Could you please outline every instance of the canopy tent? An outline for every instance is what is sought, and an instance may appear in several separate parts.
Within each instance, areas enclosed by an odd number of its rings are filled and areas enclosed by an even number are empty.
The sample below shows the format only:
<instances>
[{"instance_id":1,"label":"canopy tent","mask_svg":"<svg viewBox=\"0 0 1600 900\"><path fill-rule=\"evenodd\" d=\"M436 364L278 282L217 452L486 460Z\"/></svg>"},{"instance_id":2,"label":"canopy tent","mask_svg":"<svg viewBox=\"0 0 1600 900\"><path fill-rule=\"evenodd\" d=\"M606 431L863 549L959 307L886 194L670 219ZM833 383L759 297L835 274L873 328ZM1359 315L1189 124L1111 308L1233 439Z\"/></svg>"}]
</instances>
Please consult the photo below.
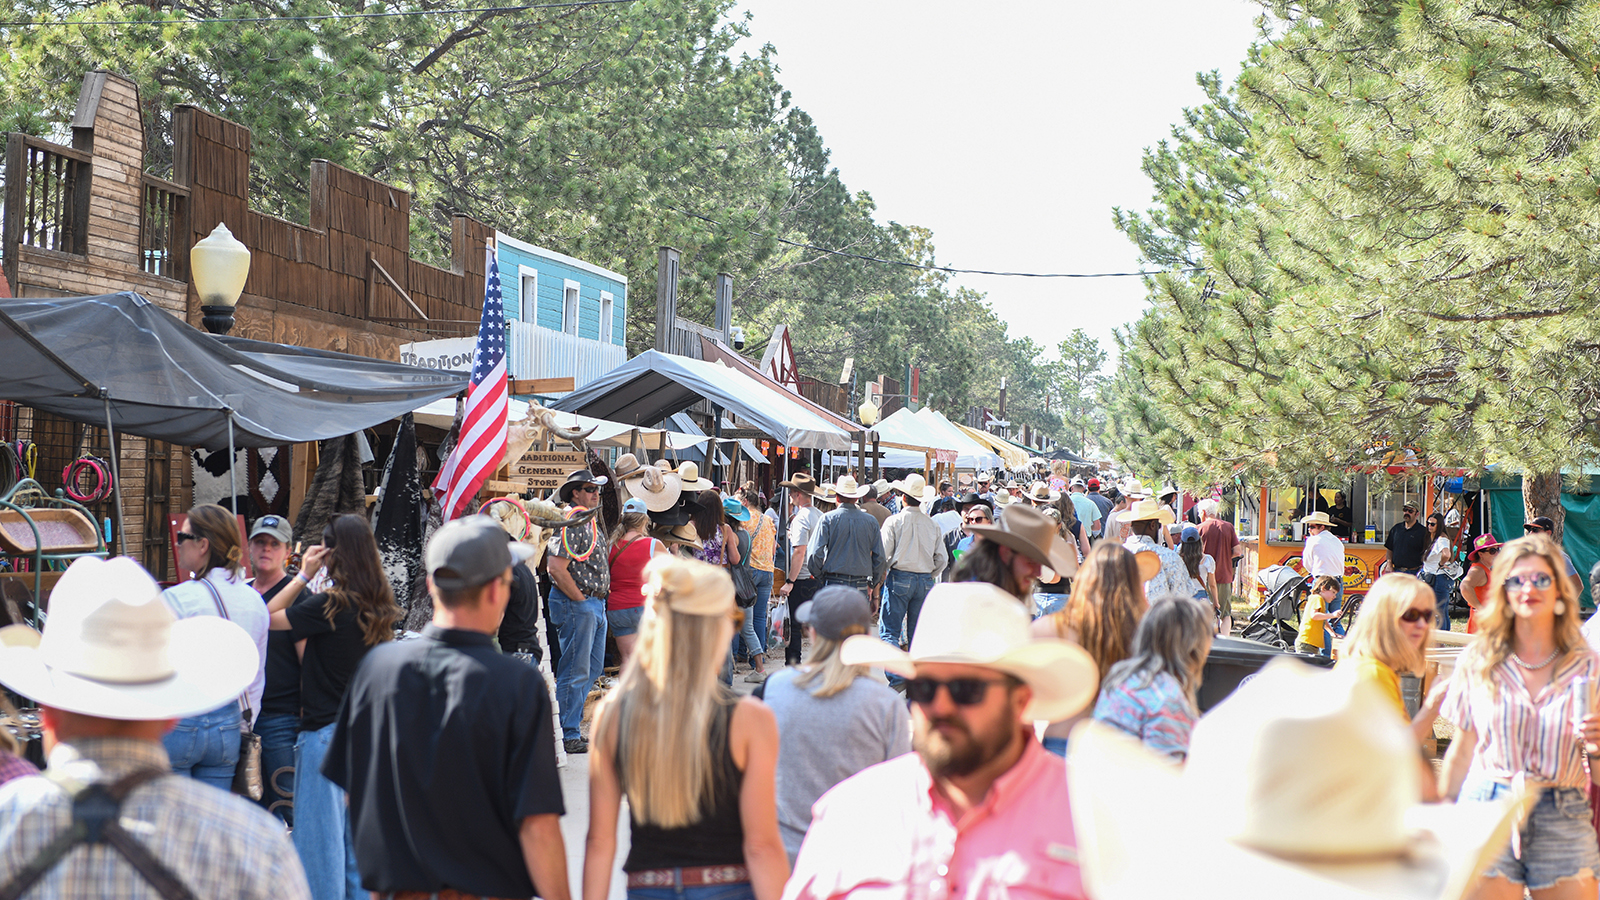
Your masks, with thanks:
<instances>
[{"instance_id":1,"label":"canopy tent","mask_svg":"<svg viewBox=\"0 0 1600 900\"><path fill-rule=\"evenodd\" d=\"M728 466L733 463L727 454L730 446L736 443L745 456L757 464L764 464L768 462L754 442L748 439L720 439L722 444L717 455L717 466ZM711 439L687 413L677 413L665 422L680 433L697 437L699 442L709 444ZM702 465L707 465L705 459L708 451L700 449L697 461ZM724 417L723 429L731 429L735 426Z\"/></svg>"},{"instance_id":2,"label":"canopy tent","mask_svg":"<svg viewBox=\"0 0 1600 900\"><path fill-rule=\"evenodd\" d=\"M0 382L0 399L14 400L79 423L111 427L117 432L213 450L241 447L263 448L342 436L397 417L431 400L456 394L467 386L467 376L348 355L233 338L218 339L188 325L134 292L89 297L0 299L0 356L8 362Z\"/></svg>"},{"instance_id":3,"label":"canopy tent","mask_svg":"<svg viewBox=\"0 0 1600 900\"><path fill-rule=\"evenodd\" d=\"M684 432L667 431L657 428L638 427L562 412L554 412L554 420L563 428L595 429L587 440L589 446L627 448L633 447L633 431L639 431L639 447L657 453L694 447L707 441L706 437ZM455 399L447 398L429 403L414 410L416 422L447 430L454 424ZM508 422L515 422L524 417L529 406L527 402L513 398L509 401Z\"/></svg>"},{"instance_id":4,"label":"canopy tent","mask_svg":"<svg viewBox=\"0 0 1600 900\"><path fill-rule=\"evenodd\" d=\"M881 465L888 468L924 469L928 462L927 455L932 452L939 461L950 462L957 460L960 455L939 434L910 410L902 407L876 424L872 430L879 437L882 456ZM842 456L835 460L831 454L825 463L846 463Z\"/></svg>"},{"instance_id":5,"label":"canopy tent","mask_svg":"<svg viewBox=\"0 0 1600 900\"><path fill-rule=\"evenodd\" d=\"M978 443L991 449L1000 456L1006 469L1013 471L1024 470L1028 465L1028 453L1011 442L961 424L951 422L955 427Z\"/></svg>"},{"instance_id":6,"label":"canopy tent","mask_svg":"<svg viewBox=\"0 0 1600 900\"><path fill-rule=\"evenodd\" d=\"M1047 458L1051 460L1064 460L1070 463L1085 464L1083 465L1091 464L1091 461L1086 459L1080 455L1075 453L1064 447L1061 447L1049 454Z\"/></svg>"},{"instance_id":7,"label":"canopy tent","mask_svg":"<svg viewBox=\"0 0 1600 900\"><path fill-rule=\"evenodd\" d=\"M725 365L648 350L586 385L554 402L552 408L622 423L655 424L706 399L786 446L844 450L851 446L851 435L797 403Z\"/></svg>"},{"instance_id":8,"label":"canopy tent","mask_svg":"<svg viewBox=\"0 0 1600 900\"><path fill-rule=\"evenodd\" d=\"M913 414L926 425L930 439L938 441L939 445L957 449L958 455L955 464L957 468L986 469L1001 467L1004 463L1003 459L990 448L977 442L967 435L940 413L927 406Z\"/></svg>"}]
</instances>

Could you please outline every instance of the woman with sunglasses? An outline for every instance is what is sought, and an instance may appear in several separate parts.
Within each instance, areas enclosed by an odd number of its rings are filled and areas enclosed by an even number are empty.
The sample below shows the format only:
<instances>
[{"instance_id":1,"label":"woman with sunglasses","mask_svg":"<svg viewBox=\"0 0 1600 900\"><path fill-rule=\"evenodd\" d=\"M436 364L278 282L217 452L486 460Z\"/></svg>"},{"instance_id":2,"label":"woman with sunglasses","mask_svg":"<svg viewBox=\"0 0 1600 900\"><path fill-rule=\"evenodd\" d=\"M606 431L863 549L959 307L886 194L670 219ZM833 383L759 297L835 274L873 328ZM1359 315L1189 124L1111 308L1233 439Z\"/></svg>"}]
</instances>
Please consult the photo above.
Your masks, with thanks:
<instances>
[{"instance_id":1,"label":"woman with sunglasses","mask_svg":"<svg viewBox=\"0 0 1600 900\"><path fill-rule=\"evenodd\" d=\"M757 699L739 697L717 681L734 632L734 589L727 569L663 555L646 565L646 606L635 651L616 685L599 706L592 731L588 830L582 882L582 900L605 900L610 894L622 798L627 797L630 816L630 851L623 865L629 900L778 900L790 871L776 813L775 779L780 736L773 712Z\"/></svg>"},{"instance_id":2,"label":"woman with sunglasses","mask_svg":"<svg viewBox=\"0 0 1600 900\"><path fill-rule=\"evenodd\" d=\"M1451 577L1444 569L1449 564L1453 546L1444 517L1441 513L1435 512L1426 521L1428 548L1424 555L1421 573L1422 580L1431 586L1436 604L1438 627L1442 630L1450 630L1449 598L1454 585Z\"/></svg>"},{"instance_id":3,"label":"woman with sunglasses","mask_svg":"<svg viewBox=\"0 0 1600 900\"><path fill-rule=\"evenodd\" d=\"M1490 569L1502 545L1491 534L1485 533L1474 539L1473 548L1467 555L1470 566L1460 584L1460 590L1463 598L1470 607L1466 633L1475 634L1478 630L1478 618L1487 598L1483 590L1488 587Z\"/></svg>"},{"instance_id":4,"label":"woman with sunglasses","mask_svg":"<svg viewBox=\"0 0 1600 900\"><path fill-rule=\"evenodd\" d=\"M164 592L163 597L177 618L220 616L241 625L256 641L259 652L256 676L242 697L207 713L182 719L163 739L174 773L189 776L230 791L239 756L241 723L253 725L264 689L267 639L267 612L258 594L245 582L242 563L244 550L236 514L212 503L190 509L176 534L176 557L182 583Z\"/></svg>"},{"instance_id":5,"label":"woman with sunglasses","mask_svg":"<svg viewBox=\"0 0 1600 900\"><path fill-rule=\"evenodd\" d=\"M270 603L272 630L287 630L301 652L301 722L295 750L294 842L315 899L364 897L356 870L345 792L321 773L321 765L332 741L337 713L354 672L373 646L394 639L394 626L400 614L381 561L373 532L363 515L346 514L335 517L323 528L321 543L306 550L301 571ZM305 586L314 579L322 589L296 601Z\"/></svg>"},{"instance_id":6,"label":"woman with sunglasses","mask_svg":"<svg viewBox=\"0 0 1600 900\"><path fill-rule=\"evenodd\" d=\"M1440 775L1440 795L1469 801L1494 800L1513 793L1513 784L1524 783L1538 798L1514 848L1510 840L1486 871L1474 897L1520 899L1525 886L1536 900L1595 897L1600 851L1586 795L1592 772L1600 772L1600 718L1594 715L1594 688L1600 661L1581 635L1578 598L1564 574L1562 554L1547 537L1529 536L1505 544L1494 563L1477 639L1463 651L1440 714L1458 728Z\"/></svg>"},{"instance_id":7,"label":"woman with sunglasses","mask_svg":"<svg viewBox=\"0 0 1600 900\"><path fill-rule=\"evenodd\" d=\"M1431 642L1434 596L1428 586L1415 577L1401 573L1390 573L1379 578L1365 596L1359 613L1346 640L1337 669L1351 672L1358 678L1373 682L1394 705L1397 712L1410 723L1419 742L1431 734L1443 694L1435 690L1414 717L1408 716L1401 692L1401 675L1408 674L1422 678L1425 674L1426 654Z\"/></svg>"}]
</instances>

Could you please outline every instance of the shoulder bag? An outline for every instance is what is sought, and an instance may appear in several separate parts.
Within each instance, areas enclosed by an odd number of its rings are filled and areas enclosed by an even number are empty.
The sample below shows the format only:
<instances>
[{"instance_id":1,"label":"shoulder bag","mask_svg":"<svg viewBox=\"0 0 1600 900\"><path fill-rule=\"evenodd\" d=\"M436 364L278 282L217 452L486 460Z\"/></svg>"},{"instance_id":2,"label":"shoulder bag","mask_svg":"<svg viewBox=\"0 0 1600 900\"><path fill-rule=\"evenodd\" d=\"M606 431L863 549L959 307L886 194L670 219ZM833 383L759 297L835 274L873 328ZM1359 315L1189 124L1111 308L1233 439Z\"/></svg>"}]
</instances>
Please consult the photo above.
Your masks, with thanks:
<instances>
[{"instance_id":1,"label":"shoulder bag","mask_svg":"<svg viewBox=\"0 0 1600 900\"><path fill-rule=\"evenodd\" d=\"M261 737L253 731L253 714L245 694L241 694L238 701L241 711L240 750L232 787L232 792L256 801L261 800L264 792L261 765ZM200 581L210 593L220 616L231 622L216 587L202 577Z\"/></svg>"},{"instance_id":2,"label":"shoulder bag","mask_svg":"<svg viewBox=\"0 0 1600 900\"><path fill-rule=\"evenodd\" d=\"M754 605L757 594L753 573L749 566L750 549L753 543L749 532L741 527L735 527L734 531L739 544L740 562L729 567L730 574L735 590L736 603L741 608L749 608Z\"/></svg>"}]
</instances>

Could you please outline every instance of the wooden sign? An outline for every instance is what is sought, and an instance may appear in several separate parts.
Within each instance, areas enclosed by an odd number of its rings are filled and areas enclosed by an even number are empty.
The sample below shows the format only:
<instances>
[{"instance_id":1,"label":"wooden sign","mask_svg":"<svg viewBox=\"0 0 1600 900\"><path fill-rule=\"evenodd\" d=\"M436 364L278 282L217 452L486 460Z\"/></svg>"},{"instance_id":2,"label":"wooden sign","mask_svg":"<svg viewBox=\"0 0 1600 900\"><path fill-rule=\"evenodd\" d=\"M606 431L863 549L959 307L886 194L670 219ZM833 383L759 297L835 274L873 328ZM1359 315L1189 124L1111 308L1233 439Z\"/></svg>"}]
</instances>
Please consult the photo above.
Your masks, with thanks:
<instances>
[{"instance_id":1,"label":"wooden sign","mask_svg":"<svg viewBox=\"0 0 1600 900\"><path fill-rule=\"evenodd\" d=\"M570 472L587 468L585 454L573 451L540 451L530 450L508 468L508 480L536 489L554 489L564 483Z\"/></svg>"},{"instance_id":2,"label":"wooden sign","mask_svg":"<svg viewBox=\"0 0 1600 900\"><path fill-rule=\"evenodd\" d=\"M719 439L724 441L735 440L758 440L770 437L766 432L752 428L723 428L720 435Z\"/></svg>"}]
</instances>

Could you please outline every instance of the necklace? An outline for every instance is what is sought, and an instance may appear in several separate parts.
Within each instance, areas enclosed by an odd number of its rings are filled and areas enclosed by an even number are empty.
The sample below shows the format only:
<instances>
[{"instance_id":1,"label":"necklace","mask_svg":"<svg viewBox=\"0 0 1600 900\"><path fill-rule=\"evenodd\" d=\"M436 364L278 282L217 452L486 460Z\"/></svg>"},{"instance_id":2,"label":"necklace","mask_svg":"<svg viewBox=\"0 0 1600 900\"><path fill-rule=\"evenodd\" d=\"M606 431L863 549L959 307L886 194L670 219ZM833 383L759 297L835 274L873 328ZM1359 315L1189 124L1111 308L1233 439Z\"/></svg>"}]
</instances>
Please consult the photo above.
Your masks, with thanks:
<instances>
[{"instance_id":1,"label":"necklace","mask_svg":"<svg viewBox=\"0 0 1600 900\"><path fill-rule=\"evenodd\" d=\"M1524 670L1535 671L1542 669L1550 665L1555 659L1559 651L1558 649L1552 651L1544 660L1536 664L1531 664L1523 660L1514 652L1510 654L1513 661Z\"/></svg>"}]
</instances>

